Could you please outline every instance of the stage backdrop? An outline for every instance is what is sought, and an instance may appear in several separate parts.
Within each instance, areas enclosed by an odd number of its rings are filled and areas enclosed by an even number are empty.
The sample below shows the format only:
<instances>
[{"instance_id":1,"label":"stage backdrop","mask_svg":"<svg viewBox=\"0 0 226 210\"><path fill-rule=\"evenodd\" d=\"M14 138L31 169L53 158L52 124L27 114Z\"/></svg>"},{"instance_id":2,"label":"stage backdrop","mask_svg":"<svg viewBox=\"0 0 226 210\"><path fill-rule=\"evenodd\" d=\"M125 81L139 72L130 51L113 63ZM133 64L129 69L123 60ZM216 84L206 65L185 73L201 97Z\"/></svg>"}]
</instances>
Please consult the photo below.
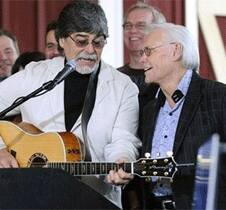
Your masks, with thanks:
<instances>
[{"instance_id":1,"label":"stage backdrop","mask_svg":"<svg viewBox=\"0 0 226 210\"><path fill-rule=\"evenodd\" d=\"M37 50L44 51L45 35L45 31L47 23L57 18L60 11L70 0L0 0L0 27L4 28L14 33L18 39L21 52ZM224 69L226 65L225 52L226 34L225 30L226 20L225 18L226 14L226 0L199 0L197 4L198 10L197 18L199 21L199 43L201 58L201 63L200 74L206 78L215 79L222 81L226 81L226 71L224 74ZM154 6L159 8L165 15L168 21L180 24L185 24L185 15L186 7L185 0L142 0L153 5ZM133 3L137 2L137 0L122 0L123 4L123 8L124 12ZM125 63L128 58L126 49L124 49ZM212 20L213 24L209 24L207 23ZM116 10L115 15L119 15ZM116 1L114 0L105 0L108 1ZM97 2L97 0L92 1Z\"/></svg>"},{"instance_id":2,"label":"stage backdrop","mask_svg":"<svg viewBox=\"0 0 226 210\"><path fill-rule=\"evenodd\" d=\"M45 32L48 22L57 18L60 10L71 0L0 0L0 27L4 28L14 33L18 39L19 45L21 52L27 51L38 50L42 51L44 49L45 41Z\"/></svg>"}]
</instances>

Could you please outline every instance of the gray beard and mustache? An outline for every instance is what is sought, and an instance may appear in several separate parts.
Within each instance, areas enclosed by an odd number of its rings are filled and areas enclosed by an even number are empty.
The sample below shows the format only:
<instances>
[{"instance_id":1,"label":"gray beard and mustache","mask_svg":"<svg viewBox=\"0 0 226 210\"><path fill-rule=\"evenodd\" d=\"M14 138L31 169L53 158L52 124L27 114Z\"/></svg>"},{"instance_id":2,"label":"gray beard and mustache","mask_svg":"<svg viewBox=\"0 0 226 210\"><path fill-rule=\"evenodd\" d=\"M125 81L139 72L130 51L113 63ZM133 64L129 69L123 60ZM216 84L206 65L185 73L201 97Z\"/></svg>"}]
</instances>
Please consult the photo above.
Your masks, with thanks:
<instances>
[{"instance_id":1,"label":"gray beard and mustache","mask_svg":"<svg viewBox=\"0 0 226 210\"><path fill-rule=\"evenodd\" d=\"M91 69L90 67L85 65L83 66L76 65L76 71L81 74L89 74L95 71L96 70L97 70L99 63L95 63L95 64ZM88 54L84 52L81 52L80 54L75 57L75 61L77 61L79 59L87 59L91 60L95 62L97 61L97 56L94 52L93 54Z\"/></svg>"}]
</instances>

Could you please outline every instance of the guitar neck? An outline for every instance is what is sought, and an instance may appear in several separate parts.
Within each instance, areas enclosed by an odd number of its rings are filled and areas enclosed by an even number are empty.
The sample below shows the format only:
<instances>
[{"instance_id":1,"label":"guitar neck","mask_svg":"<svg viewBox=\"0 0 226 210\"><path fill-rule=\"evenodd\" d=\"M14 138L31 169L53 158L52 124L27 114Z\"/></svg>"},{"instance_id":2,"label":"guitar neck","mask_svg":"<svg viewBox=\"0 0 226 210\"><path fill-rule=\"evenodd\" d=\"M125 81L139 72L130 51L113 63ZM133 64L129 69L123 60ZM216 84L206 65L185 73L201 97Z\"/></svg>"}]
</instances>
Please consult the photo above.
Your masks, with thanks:
<instances>
[{"instance_id":1,"label":"guitar neck","mask_svg":"<svg viewBox=\"0 0 226 210\"><path fill-rule=\"evenodd\" d=\"M140 177L147 178L154 176L169 178L172 178L177 171L177 166L180 167L191 166L191 164L177 164L173 157L166 157L154 159L150 159L150 154L131 163L125 163L121 164L105 162L76 162L81 160L82 156L81 146L79 138L70 133L55 133L53 132L43 133L38 129L30 125L24 126L26 131L15 125L7 121L0 121L0 133L3 140L9 151L17 160L21 168L22 167L45 167L62 169L75 176L90 175L104 175L108 174L110 170L118 170L121 168L128 173L136 175ZM54 155L52 155L53 152L52 148L57 148L54 151ZM32 128L30 134L29 132L30 128ZM70 153L70 155L65 155ZM60 162L55 162L56 160Z\"/></svg>"},{"instance_id":2,"label":"guitar neck","mask_svg":"<svg viewBox=\"0 0 226 210\"><path fill-rule=\"evenodd\" d=\"M47 165L48 168L55 168L64 170L74 176L91 175L104 175L108 174L110 170L119 170L121 167L125 172L129 173L132 173L133 175L133 163L125 163L119 164L115 163L103 162L78 162L74 163L70 162L48 162Z\"/></svg>"}]
</instances>

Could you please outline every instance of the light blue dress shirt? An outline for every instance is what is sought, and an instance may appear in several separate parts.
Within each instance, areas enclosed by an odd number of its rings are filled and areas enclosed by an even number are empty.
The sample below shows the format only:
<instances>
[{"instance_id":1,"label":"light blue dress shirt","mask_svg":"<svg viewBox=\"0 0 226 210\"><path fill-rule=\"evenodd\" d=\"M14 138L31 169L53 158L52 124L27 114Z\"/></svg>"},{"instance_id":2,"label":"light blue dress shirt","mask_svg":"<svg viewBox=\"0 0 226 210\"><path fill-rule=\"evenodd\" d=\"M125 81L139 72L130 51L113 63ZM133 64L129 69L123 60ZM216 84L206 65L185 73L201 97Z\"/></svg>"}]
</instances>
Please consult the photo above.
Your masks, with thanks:
<instances>
[{"instance_id":1,"label":"light blue dress shirt","mask_svg":"<svg viewBox=\"0 0 226 210\"><path fill-rule=\"evenodd\" d=\"M161 107L158 115L156 124L153 138L152 143L151 158L163 158L168 156L168 154L172 154L175 137L177 127L180 115L186 95L189 87L192 75L192 70L187 70L177 87L177 90L179 90L183 93L183 97L176 103L175 107L171 108L168 103L169 102L165 101L165 104ZM163 183L158 183L155 188L153 192L156 196L163 196L171 194L171 190L168 185L166 187L164 180ZM152 181L157 181L157 179L152 177ZM157 98L159 93L159 91L156 96Z\"/></svg>"},{"instance_id":2,"label":"light blue dress shirt","mask_svg":"<svg viewBox=\"0 0 226 210\"><path fill-rule=\"evenodd\" d=\"M170 107L167 101L165 101L165 103L163 107L161 107L159 112L155 129L152 144L151 158L165 157L167 156L167 152L171 152L173 151L173 147L175 136L177 126L182 107L184 102L185 98L191 79L192 74L192 70L187 70L185 74L179 84L177 88L179 90L183 93L184 96L177 102L174 108Z\"/></svg>"}]
</instances>

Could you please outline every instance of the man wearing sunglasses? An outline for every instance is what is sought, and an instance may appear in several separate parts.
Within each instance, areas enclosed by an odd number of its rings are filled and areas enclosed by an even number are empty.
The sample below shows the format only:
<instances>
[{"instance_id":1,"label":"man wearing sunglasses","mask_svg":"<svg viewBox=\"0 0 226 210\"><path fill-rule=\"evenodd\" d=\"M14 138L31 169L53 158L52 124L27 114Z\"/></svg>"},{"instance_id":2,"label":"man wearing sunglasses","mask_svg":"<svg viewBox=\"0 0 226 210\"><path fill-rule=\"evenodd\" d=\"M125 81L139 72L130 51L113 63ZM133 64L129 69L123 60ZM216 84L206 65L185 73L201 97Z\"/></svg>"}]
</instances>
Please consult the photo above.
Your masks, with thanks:
<instances>
[{"instance_id":1,"label":"man wearing sunglasses","mask_svg":"<svg viewBox=\"0 0 226 210\"><path fill-rule=\"evenodd\" d=\"M138 125L138 90L135 84L131 81L129 77L121 73L101 60L101 55L108 36L108 29L106 17L102 9L99 5L82 0L77 0L65 7L59 15L56 33L60 46L64 49L65 58L61 57L56 57L50 60L30 64L22 71L16 74L1 84L0 103L0 110L4 109L11 104L17 97L26 95L39 87L44 83L53 79L68 61L75 61L75 71L70 74L65 80L52 90L45 94L27 101L12 112L13 113L21 112L23 121L36 125L41 131L68 131L72 132L81 139L86 146L86 159L98 162L116 162L121 163L127 161L134 161L138 156L138 149L141 145L140 140L136 137L136 133ZM101 176L98 178L94 176L82 177L82 180L115 204L121 208L121 185L127 184L133 177L131 174L127 174L121 169L118 170L111 170L107 176ZM3 148L0 153L0 167L18 167L16 160Z\"/></svg>"}]
</instances>

